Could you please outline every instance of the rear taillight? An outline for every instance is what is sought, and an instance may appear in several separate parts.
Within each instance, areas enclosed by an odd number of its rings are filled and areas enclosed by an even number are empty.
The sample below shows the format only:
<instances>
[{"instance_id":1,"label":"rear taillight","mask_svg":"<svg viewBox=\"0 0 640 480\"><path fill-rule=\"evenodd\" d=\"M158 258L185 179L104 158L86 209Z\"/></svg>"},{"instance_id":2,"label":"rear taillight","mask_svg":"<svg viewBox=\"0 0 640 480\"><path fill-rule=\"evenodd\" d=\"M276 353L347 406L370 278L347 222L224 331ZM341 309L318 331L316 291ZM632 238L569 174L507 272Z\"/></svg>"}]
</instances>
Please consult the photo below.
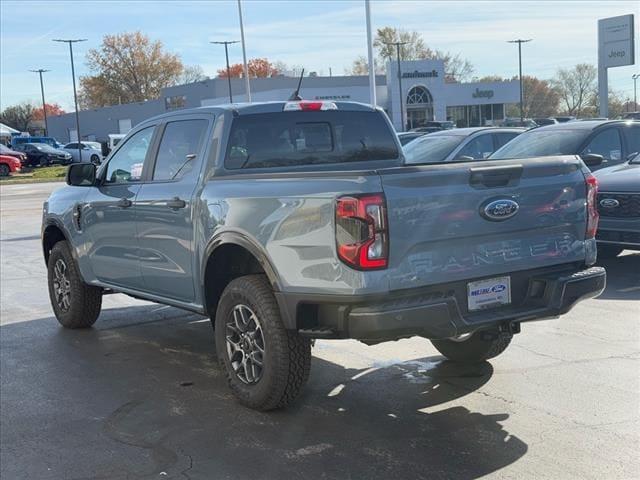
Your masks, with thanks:
<instances>
[{"instance_id":1,"label":"rear taillight","mask_svg":"<svg viewBox=\"0 0 640 480\"><path fill-rule=\"evenodd\" d=\"M336 239L338 256L345 263L353 268L365 270L386 268L388 263L388 247L389 241L385 198L383 194L373 194L360 196L347 196L338 198L336 205Z\"/></svg>"},{"instance_id":2,"label":"rear taillight","mask_svg":"<svg viewBox=\"0 0 640 480\"><path fill-rule=\"evenodd\" d=\"M596 178L589 173L586 178L586 192L587 214L587 218L586 239L591 239L595 237L597 231L599 216L596 204L596 201L598 189L598 183Z\"/></svg>"}]
</instances>

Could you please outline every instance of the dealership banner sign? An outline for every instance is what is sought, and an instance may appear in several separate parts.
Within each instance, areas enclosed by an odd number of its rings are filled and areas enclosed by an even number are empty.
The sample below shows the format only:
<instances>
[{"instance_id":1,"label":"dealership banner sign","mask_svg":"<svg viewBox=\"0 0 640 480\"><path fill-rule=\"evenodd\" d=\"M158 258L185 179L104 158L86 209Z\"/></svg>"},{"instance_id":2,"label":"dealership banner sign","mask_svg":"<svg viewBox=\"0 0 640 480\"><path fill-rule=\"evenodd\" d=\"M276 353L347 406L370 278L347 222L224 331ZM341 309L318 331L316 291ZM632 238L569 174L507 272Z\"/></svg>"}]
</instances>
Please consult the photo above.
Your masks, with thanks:
<instances>
[{"instance_id":1,"label":"dealership banner sign","mask_svg":"<svg viewBox=\"0 0 640 480\"><path fill-rule=\"evenodd\" d=\"M607 18L599 20L599 50L601 65L607 68L620 66L633 65L635 56L634 47L634 14L620 16Z\"/></svg>"}]
</instances>

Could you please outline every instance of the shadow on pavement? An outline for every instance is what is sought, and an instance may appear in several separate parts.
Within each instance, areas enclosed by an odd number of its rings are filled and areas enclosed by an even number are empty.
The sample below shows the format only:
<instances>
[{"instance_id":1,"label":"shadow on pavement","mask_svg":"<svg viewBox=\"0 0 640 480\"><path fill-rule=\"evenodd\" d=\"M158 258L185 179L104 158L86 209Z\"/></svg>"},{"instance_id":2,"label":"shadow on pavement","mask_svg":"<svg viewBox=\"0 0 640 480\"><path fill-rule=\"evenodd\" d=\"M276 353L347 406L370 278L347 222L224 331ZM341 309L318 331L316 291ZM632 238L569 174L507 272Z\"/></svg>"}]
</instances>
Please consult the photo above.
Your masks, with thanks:
<instances>
[{"instance_id":1,"label":"shadow on pavement","mask_svg":"<svg viewBox=\"0 0 640 480\"><path fill-rule=\"evenodd\" d=\"M495 471L520 459L527 451L527 444L506 432L500 423L508 418L507 413L485 414L447 403L479 390L494 373L489 363L474 367L463 367L432 357L360 370L351 369L314 357L310 381L298 402L289 409L268 413L254 412L235 403L216 361L211 327L207 319L154 305L105 310L93 330L64 331L52 317L7 325L0 328L2 449L2 478L139 478L176 478L259 478L353 478L374 479L441 478L474 479Z\"/></svg>"},{"instance_id":2,"label":"shadow on pavement","mask_svg":"<svg viewBox=\"0 0 640 480\"><path fill-rule=\"evenodd\" d=\"M619 256L611 259L599 259L597 264L605 268L607 272L607 286L604 292L598 298L602 299L617 300L640 300L640 253L634 253Z\"/></svg>"}]
</instances>

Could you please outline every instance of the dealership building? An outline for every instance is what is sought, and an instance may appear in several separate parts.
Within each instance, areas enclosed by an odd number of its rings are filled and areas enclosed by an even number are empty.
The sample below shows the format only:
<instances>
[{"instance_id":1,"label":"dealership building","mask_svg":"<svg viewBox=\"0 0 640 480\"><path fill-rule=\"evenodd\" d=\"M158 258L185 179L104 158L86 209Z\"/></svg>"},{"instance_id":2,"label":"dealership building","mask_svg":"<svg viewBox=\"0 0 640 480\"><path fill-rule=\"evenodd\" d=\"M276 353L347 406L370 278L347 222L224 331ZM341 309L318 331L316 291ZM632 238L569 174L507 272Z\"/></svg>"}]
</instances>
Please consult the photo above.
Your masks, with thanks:
<instances>
[{"instance_id":1,"label":"dealership building","mask_svg":"<svg viewBox=\"0 0 640 480\"><path fill-rule=\"evenodd\" d=\"M439 60L419 60L415 61L401 61L399 79L397 62L390 62L387 66L387 75L376 75L377 104L387 112L397 130L401 130L418 126L429 120L452 120L460 127L490 125L497 124L504 119L506 104L517 103L519 99L518 81L461 83L445 82L444 63ZM109 134L127 132L137 124L155 115L186 108L224 104L229 102L228 79L216 78L198 82L170 87L163 89L161 98L83 111L79 113L82 140L106 141ZM333 100L369 103L369 76L312 76L303 79L300 95L307 100ZM298 77L282 76L251 79L251 91L252 101L275 101L288 99L297 86ZM49 134L62 142L74 141L77 137L75 115L72 113L49 118ZM232 79L231 88L234 102L245 102L244 79ZM405 121L401 121L401 105Z\"/></svg>"}]
</instances>

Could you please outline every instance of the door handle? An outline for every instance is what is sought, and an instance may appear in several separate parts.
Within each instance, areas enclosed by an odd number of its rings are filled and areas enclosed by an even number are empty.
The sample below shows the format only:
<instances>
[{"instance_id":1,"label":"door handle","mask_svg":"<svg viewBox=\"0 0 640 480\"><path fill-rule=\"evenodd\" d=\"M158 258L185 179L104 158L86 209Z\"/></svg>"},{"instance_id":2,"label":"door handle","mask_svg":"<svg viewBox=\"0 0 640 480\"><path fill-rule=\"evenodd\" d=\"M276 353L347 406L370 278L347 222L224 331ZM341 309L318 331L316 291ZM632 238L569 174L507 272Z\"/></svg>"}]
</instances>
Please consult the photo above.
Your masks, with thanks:
<instances>
[{"instance_id":1,"label":"door handle","mask_svg":"<svg viewBox=\"0 0 640 480\"><path fill-rule=\"evenodd\" d=\"M132 206L132 202L129 199L125 198L121 198L116 204L118 207L123 208L127 208Z\"/></svg>"},{"instance_id":2,"label":"door handle","mask_svg":"<svg viewBox=\"0 0 640 480\"><path fill-rule=\"evenodd\" d=\"M169 200L166 202L166 206L170 208L175 210L185 208L186 206L186 202L178 197L174 197L173 199Z\"/></svg>"}]
</instances>

